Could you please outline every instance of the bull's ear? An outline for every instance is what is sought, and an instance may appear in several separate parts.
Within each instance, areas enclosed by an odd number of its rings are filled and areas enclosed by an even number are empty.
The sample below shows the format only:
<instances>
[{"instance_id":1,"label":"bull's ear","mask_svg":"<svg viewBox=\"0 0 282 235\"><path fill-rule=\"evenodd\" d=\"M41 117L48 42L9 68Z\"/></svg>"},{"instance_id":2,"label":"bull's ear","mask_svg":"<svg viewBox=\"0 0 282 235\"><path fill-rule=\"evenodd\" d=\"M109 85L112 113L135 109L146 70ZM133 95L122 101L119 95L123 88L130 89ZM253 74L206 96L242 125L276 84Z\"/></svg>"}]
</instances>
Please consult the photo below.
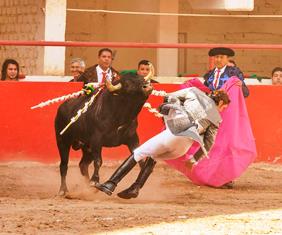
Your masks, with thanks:
<instances>
[{"instance_id":1,"label":"bull's ear","mask_svg":"<svg viewBox=\"0 0 282 235\"><path fill-rule=\"evenodd\" d=\"M110 92L113 92L118 90L122 88L122 87L121 83L119 83L116 85L112 85L111 81L110 81L106 79L105 84L107 88Z\"/></svg>"},{"instance_id":2,"label":"bull's ear","mask_svg":"<svg viewBox=\"0 0 282 235\"><path fill-rule=\"evenodd\" d=\"M149 63L149 67L150 71L146 77L144 77L145 81L152 79L154 75L155 71L154 72L154 67L152 63Z\"/></svg>"}]
</instances>

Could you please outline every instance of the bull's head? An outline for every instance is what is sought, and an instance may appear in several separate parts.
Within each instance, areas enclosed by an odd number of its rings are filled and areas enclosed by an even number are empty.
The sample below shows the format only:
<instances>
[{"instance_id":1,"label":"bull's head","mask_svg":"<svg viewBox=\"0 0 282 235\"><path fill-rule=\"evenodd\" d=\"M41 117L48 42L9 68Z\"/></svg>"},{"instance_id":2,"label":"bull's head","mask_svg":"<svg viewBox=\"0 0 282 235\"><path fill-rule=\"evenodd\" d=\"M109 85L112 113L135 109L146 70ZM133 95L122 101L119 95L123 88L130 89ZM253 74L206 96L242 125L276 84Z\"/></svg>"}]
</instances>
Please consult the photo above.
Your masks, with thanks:
<instances>
[{"instance_id":1,"label":"bull's head","mask_svg":"<svg viewBox=\"0 0 282 235\"><path fill-rule=\"evenodd\" d=\"M106 81L106 86L109 91L114 94L121 95L121 94L126 95L138 95L147 96L151 93L153 88L152 87L150 83L146 81L143 77L136 74L133 74L129 73L124 75L118 80L113 82L113 84L110 82Z\"/></svg>"},{"instance_id":2,"label":"bull's head","mask_svg":"<svg viewBox=\"0 0 282 235\"><path fill-rule=\"evenodd\" d=\"M108 90L112 93L119 94L142 94L147 96L151 93L153 88L152 87L150 83L150 79L153 77L154 73L154 68L152 64L150 62L150 70L149 74L145 77L140 76L135 74L131 74L131 73L123 75L120 79L112 83L110 81L106 80L106 86Z\"/></svg>"}]
</instances>

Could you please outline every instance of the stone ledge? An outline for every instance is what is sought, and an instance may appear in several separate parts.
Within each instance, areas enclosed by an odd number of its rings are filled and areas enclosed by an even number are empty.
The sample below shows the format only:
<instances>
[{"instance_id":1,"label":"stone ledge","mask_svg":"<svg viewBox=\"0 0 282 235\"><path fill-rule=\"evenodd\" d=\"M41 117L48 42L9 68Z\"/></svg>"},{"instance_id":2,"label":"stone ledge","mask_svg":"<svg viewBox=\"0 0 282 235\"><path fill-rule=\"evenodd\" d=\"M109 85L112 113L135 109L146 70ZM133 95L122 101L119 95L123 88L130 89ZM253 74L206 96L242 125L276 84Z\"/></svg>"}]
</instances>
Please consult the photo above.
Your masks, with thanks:
<instances>
[{"instance_id":1,"label":"stone ledge","mask_svg":"<svg viewBox=\"0 0 282 235\"><path fill-rule=\"evenodd\" d=\"M21 79L21 81L27 81L46 82L67 82L71 80L72 78L72 76L45 76L39 75L37 76L26 76L26 78L25 79ZM161 83L170 84L181 84L190 79L192 79L195 77L155 77L154 79ZM271 79L262 79L260 83L257 79L250 78L246 78L245 81L247 85L272 85L272 83ZM200 81L204 81L202 77L198 77Z\"/></svg>"}]
</instances>

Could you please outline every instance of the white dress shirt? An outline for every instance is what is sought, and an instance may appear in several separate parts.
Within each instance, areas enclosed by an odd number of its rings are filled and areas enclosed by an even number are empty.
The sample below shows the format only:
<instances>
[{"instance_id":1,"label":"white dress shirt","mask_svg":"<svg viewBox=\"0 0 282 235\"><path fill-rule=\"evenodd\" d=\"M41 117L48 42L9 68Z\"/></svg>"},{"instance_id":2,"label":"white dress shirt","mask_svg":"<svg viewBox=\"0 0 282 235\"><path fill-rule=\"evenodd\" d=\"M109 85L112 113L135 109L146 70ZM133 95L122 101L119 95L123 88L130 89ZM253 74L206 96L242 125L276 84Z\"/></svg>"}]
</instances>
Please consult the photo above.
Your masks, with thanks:
<instances>
[{"instance_id":1,"label":"white dress shirt","mask_svg":"<svg viewBox=\"0 0 282 235\"><path fill-rule=\"evenodd\" d=\"M107 80L108 78L111 82L112 80L112 72L110 68L109 68L105 71L98 65L96 68L98 83L101 83L103 78L103 72L106 72L107 74Z\"/></svg>"},{"instance_id":2,"label":"white dress shirt","mask_svg":"<svg viewBox=\"0 0 282 235\"><path fill-rule=\"evenodd\" d=\"M226 64L223 68L219 69L220 68L215 68L214 75L213 85L216 89L219 83L220 78L222 74L222 72L223 74L227 65ZM218 79L216 79L217 75L217 74L219 70L220 70Z\"/></svg>"}]
</instances>

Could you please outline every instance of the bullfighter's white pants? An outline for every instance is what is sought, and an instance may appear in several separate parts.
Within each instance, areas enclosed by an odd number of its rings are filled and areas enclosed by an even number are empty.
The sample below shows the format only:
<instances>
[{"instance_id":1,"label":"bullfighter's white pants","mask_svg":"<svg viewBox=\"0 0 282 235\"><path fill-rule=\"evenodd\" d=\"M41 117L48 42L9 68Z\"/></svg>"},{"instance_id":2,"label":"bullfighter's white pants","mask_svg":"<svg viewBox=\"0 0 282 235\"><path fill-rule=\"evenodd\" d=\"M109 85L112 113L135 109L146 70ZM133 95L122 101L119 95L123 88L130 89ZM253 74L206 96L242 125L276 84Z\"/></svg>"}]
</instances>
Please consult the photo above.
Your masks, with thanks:
<instances>
[{"instance_id":1,"label":"bullfighter's white pants","mask_svg":"<svg viewBox=\"0 0 282 235\"><path fill-rule=\"evenodd\" d=\"M168 128L163 131L150 139L136 149L134 151L134 158L137 162L147 157L151 157L157 160L162 159L160 160L172 159L177 158L185 154L191 146L193 142L193 140L187 137L183 136L177 136L172 134Z\"/></svg>"}]
</instances>

